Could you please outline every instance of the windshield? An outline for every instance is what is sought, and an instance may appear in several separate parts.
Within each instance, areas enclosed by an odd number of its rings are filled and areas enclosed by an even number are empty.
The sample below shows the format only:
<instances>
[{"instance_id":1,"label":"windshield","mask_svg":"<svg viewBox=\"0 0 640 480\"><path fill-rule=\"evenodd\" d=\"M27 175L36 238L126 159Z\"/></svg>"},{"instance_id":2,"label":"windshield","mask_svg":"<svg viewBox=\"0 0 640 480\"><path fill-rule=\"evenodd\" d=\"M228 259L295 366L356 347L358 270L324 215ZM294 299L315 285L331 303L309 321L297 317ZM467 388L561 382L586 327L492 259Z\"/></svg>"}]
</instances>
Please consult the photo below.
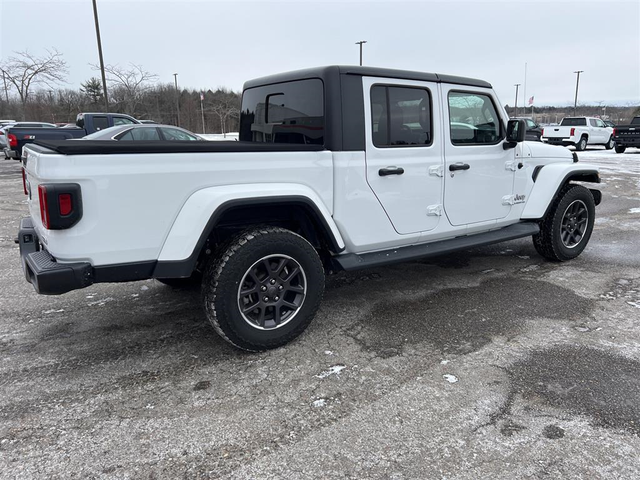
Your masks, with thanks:
<instances>
[{"instance_id":1,"label":"windshield","mask_svg":"<svg viewBox=\"0 0 640 480\"><path fill-rule=\"evenodd\" d=\"M634 117L631 122L632 125L639 125L640 123L640 116L636 117Z\"/></svg>"},{"instance_id":2,"label":"windshield","mask_svg":"<svg viewBox=\"0 0 640 480\"><path fill-rule=\"evenodd\" d=\"M564 118L561 123L561 126L585 126L587 125L586 120L586 118Z\"/></svg>"}]
</instances>

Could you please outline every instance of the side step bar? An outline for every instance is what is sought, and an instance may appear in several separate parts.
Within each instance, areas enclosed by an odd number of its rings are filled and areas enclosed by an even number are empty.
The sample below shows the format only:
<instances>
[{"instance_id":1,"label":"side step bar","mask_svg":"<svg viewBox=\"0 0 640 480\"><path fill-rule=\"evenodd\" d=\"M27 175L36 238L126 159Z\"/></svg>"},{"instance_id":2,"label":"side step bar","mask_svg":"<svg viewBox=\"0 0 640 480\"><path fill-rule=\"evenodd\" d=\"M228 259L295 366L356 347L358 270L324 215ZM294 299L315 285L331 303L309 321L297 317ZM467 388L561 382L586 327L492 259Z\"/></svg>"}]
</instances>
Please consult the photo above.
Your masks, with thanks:
<instances>
[{"instance_id":1,"label":"side step bar","mask_svg":"<svg viewBox=\"0 0 640 480\"><path fill-rule=\"evenodd\" d=\"M535 222L523 222L492 231L424 244L403 247L380 251L358 254L353 253L336 256L334 260L345 270L349 271L381 266L412 260L438 256L465 249L493 244L533 235L539 233L539 225Z\"/></svg>"}]
</instances>

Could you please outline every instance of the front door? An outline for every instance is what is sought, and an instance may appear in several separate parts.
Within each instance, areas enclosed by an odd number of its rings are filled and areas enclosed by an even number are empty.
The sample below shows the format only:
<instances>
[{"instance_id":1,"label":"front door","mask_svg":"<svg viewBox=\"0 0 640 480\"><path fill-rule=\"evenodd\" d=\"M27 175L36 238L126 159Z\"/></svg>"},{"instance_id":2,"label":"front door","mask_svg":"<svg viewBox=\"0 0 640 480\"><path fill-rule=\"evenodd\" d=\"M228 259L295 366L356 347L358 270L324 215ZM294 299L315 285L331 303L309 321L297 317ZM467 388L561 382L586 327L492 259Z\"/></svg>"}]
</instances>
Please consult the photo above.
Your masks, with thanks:
<instances>
[{"instance_id":1,"label":"front door","mask_svg":"<svg viewBox=\"0 0 640 480\"><path fill-rule=\"evenodd\" d=\"M442 214L443 157L439 102L433 100L437 97L437 84L428 82L415 82L393 79L365 78L363 83L367 124L366 131L366 175L368 183L387 214L396 231L401 235L431 230L436 227Z\"/></svg>"},{"instance_id":2,"label":"front door","mask_svg":"<svg viewBox=\"0 0 640 480\"><path fill-rule=\"evenodd\" d=\"M461 89L457 86L442 84L442 103L445 107L444 115L445 121L445 179L444 207L447 216L452 225L464 225L504 218L511 211L513 184L517 167L514 148L505 150L503 146L504 126L498 113L497 100L492 93L484 89Z\"/></svg>"}]
</instances>

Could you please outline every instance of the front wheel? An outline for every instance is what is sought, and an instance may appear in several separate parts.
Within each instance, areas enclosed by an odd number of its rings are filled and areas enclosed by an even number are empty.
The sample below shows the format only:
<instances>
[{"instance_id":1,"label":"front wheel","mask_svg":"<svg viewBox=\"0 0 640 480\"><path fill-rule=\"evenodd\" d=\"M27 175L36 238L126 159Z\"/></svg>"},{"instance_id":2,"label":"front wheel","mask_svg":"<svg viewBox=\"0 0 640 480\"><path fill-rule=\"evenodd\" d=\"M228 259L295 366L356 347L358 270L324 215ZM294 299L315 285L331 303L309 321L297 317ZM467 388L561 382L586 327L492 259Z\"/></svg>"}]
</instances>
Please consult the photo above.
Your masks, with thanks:
<instances>
[{"instance_id":1,"label":"front wheel","mask_svg":"<svg viewBox=\"0 0 640 480\"><path fill-rule=\"evenodd\" d=\"M586 149L587 145L587 138L585 137L581 137L581 138L575 147L577 151L583 151Z\"/></svg>"},{"instance_id":2,"label":"front wheel","mask_svg":"<svg viewBox=\"0 0 640 480\"><path fill-rule=\"evenodd\" d=\"M539 254L548 259L556 261L566 261L577 257L584 250L592 233L595 217L595 203L592 193L586 188L580 185L567 184L559 193L546 215L540 223L540 232L533 236L533 243Z\"/></svg>"},{"instance_id":3,"label":"front wheel","mask_svg":"<svg viewBox=\"0 0 640 480\"><path fill-rule=\"evenodd\" d=\"M626 148L625 146L617 146L616 144L615 148L615 152L621 154L625 152Z\"/></svg>"},{"instance_id":4,"label":"front wheel","mask_svg":"<svg viewBox=\"0 0 640 480\"><path fill-rule=\"evenodd\" d=\"M323 295L325 278L323 266L317 251L307 240L293 232L282 228L267 226L248 230L233 238L216 258L212 258L205 271L202 286L202 294L206 315L218 334L225 340L241 350L259 351L284 345L302 333L313 319L319 307Z\"/></svg>"},{"instance_id":5,"label":"front wheel","mask_svg":"<svg viewBox=\"0 0 640 480\"><path fill-rule=\"evenodd\" d=\"M604 145L606 150L610 150L614 148L615 146L615 142L613 139L613 137L610 137L610 138L606 144Z\"/></svg>"}]
</instances>

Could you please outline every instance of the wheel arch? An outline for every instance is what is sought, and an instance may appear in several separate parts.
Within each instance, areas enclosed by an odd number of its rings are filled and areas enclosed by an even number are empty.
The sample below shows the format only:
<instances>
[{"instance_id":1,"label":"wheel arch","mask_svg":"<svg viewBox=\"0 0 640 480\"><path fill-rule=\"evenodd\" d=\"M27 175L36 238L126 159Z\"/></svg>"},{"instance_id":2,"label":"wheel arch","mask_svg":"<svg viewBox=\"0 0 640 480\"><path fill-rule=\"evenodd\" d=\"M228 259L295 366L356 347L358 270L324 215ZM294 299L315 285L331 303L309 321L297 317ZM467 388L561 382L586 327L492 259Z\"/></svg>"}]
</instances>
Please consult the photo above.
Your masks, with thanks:
<instances>
[{"instance_id":1,"label":"wheel arch","mask_svg":"<svg viewBox=\"0 0 640 480\"><path fill-rule=\"evenodd\" d=\"M540 169L521 216L522 219L531 220L543 218L560 191L566 184L574 182L600 183L601 181L598 168L594 166L580 165L574 164L570 165L562 164L549 164ZM599 190L594 190L599 194ZM601 199L601 195L596 200ZM598 195L594 194L594 198Z\"/></svg>"},{"instance_id":2,"label":"wheel arch","mask_svg":"<svg viewBox=\"0 0 640 480\"><path fill-rule=\"evenodd\" d=\"M272 188L277 184L273 184L265 191L244 191L236 185L235 194L225 195L220 198L208 198L192 199L197 193L199 197L206 197L205 192L197 192L186 202L166 238L159 256L153 277L172 278L189 276L195 270L202 255L212 244L212 239L223 240L227 233L244 229L251 225L265 224L269 225L296 224L299 228L299 233L316 246L326 247L331 252L338 253L345 249L345 245L340 233L328 209L313 191L304 187L298 188Z\"/></svg>"}]
</instances>

